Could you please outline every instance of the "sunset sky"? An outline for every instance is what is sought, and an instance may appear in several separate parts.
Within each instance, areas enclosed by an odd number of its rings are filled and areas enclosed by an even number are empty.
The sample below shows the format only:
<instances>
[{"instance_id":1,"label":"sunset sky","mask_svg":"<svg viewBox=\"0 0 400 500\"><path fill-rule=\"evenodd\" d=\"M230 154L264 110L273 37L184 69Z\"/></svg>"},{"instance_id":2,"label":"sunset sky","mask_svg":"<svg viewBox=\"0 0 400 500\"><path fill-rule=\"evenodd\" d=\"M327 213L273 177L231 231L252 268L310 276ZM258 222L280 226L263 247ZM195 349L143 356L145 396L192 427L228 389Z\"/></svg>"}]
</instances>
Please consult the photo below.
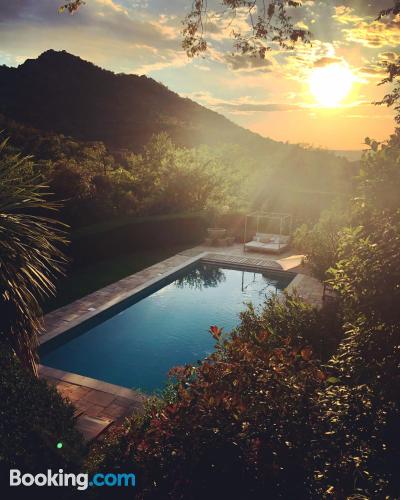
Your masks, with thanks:
<instances>
[{"instance_id":1,"label":"sunset sky","mask_svg":"<svg viewBox=\"0 0 400 500\"><path fill-rule=\"evenodd\" d=\"M386 89L377 85L383 75L379 64L383 59L391 60L400 41L400 20L374 21L379 9L392 5L390 1L345 0L307 1L295 14L302 26L306 25L313 35L312 45L300 46L294 51L271 51L265 61L233 54L230 33L233 28L247 27L244 16L240 16L227 28L229 20L212 14L208 25L210 49L205 58L188 59L181 47L181 22L191 4L191 0L91 0L75 15L59 14L57 9L63 0L0 0L0 64L16 66L48 49L66 50L105 68L118 72L145 74L163 83L173 90L223 114L235 122L265 136L278 140L336 149L362 149L366 135L382 141L394 130L393 113L389 108L373 106L370 101L380 100ZM336 91L346 96L338 102L331 102ZM212 12L218 3L209 1Z\"/></svg>"}]
</instances>

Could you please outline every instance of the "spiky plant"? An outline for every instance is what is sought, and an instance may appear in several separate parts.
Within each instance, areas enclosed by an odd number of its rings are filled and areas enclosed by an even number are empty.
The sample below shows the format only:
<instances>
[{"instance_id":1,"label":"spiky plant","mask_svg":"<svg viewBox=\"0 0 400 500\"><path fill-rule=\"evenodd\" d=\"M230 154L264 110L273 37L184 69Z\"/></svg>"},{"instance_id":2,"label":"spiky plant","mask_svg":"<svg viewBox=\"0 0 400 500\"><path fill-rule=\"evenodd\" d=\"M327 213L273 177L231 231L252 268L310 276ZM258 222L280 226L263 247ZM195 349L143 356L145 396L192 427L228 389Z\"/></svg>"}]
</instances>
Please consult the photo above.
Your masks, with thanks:
<instances>
[{"instance_id":1,"label":"spiky plant","mask_svg":"<svg viewBox=\"0 0 400 500\"><path fill-rule=\"evenodd\" d=\"M57 209L57 204L47 199L47 189L33 173L31 158L11 153L5 140L0 143L0 335L20 359L22 364L37 374L36 355L36 348L38 344L38 335L42 327L42 312L40 304L44 298L55 293L54 277L62 272L66 260L59 247L65 243L65 226L53 219L48 217L48 213Z\"/></svg>"}]
</instances>

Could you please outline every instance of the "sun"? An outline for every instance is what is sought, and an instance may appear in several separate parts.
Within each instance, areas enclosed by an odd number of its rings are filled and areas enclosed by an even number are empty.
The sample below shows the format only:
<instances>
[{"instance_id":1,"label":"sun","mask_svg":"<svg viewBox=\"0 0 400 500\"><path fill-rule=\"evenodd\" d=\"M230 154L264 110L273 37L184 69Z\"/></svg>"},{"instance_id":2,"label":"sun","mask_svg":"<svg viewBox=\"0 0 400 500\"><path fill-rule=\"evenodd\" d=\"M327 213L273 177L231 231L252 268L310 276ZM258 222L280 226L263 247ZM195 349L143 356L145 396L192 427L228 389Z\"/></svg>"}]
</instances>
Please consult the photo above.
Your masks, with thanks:
<instances>
[{"instance_id":1,"label":"sun","mask_svg":"<svg viewBox=\"0 0 400 500\"><path fill-rule=\"evenodd\" d=\"M316 67L311 73L309 80L309 85L310 91L319 105L323 107L333 108L339 106L340 104L349 93L352 87L354 79L354 76L346 63L336 63L321 67Z\"/></svg>"}]
</instances>

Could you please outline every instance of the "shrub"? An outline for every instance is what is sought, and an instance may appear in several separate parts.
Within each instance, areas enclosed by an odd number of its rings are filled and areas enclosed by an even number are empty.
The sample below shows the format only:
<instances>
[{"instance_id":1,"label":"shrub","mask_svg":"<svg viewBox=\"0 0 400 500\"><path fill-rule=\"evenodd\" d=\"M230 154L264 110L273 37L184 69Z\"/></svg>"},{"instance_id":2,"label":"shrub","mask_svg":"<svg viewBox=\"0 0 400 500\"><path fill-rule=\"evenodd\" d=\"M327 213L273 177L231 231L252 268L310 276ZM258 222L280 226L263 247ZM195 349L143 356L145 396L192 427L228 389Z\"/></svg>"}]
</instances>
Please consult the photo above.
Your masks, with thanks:
<instances>
[{"instance_id":1,"label":"shrub","mask_svg":"<svg viewBox=\"0 0 400 500\"><path fill-rule=\"evenodd\" d=\"M321 448L324 435L329 437L329 453L325 454L325 466L321 469L322 485L329 481L339 498L345 497L352 481L355 494L364 498L398 498L400 494L400 480L395 465L400 461L400 408L399 320L400 276L398 263L400 255L400 212L398 208L398 195L400 186L398 143L380 146L375 145L373 150L364 155L358 188L358 195L352 211L352 222L355 227L344 230L338 248L338 261L330 272L330 282L340 295L346 321L344 338L330 363L340 380L340 384L315 399L320 407L326 433L321 435Z\"/></svg>"},{"instance_id":2,"label":"shrub","mask_svg":"<svg viewBox=\"0 0 400 500\"><path fill-rule=\"evenodd\" d=\"M307 256L314 276L321 280L326 279L326 272L330 267L334 266L338 259L338 250L340 235L341 231L346 224L347 218L340 210L337 209L323 212L318 222L312 228L305 224L301 225L295 232L293 241L296 248Z\"/></svg>"},{"instance_id":3,"label":"shrub","mask_svg":"<svg viewBox=\"0 0 400 500\"><path fill-rule=\"evenodd\" d=\"M311 347L299 339L280 337L265 329L258 328L252 329L250 319L255 313L251 311L242 316L242 325L227 338L218 327L211 327L211 332L216 341L216 351L197 367L187 366L172 370L171 374L176 382L175 396L150 406L144 417L130 419L125 427L95 448L88 465L91 470L110 470L116 467L125 471L135 471L139 480L139 498L185 499L216 498L309 498L313 457L308 451L313 435L312 421L314 410L311 396L317 387L325 384L326 376L313 356ZM255 318L257 327L261 318Z\"/></svg>"},{"instance_id":4,"label":"shrub","mask_svg":"<svg viewBox=\"0 0 400 500\"><path fill-rule=\"evenodd\" d=\"M251 307L242 314L240 326L228 337L216 326L209 329L216 340L216 351L197 367L187 366L172 370L175 386L164 398L151 403L143 416L129 419L125 427L117 431L95 447L87 465L92 470L119 470L136 472L139 480L138 498L155 499L246 498L250 499L273 498L398 498L400 486L395 466L400 457L400 442L398 400L398 380L393 378L393 385L385 378L385 394L376 389L382 388L381 377L391 368L370 364L362 381L353 370L363 366L362 356L355 359L354 338L357 349L364 344L356 337L364 336L365 346L372 346L373 331L369 336L361 326L358 332L346 332L346 338L340 342L340 319L333 310L316 311L293 296L286 296L285 301L273 297L259 313ZM321 344L317 332L333 335L332 344ZM323 365L315 357L313 351L327 359L333 351L334 356Z\"/></svg>"},{"instance_id":5,"label":"shrub","mask_svg":"<svg viewBox=\"0 0 400 500\"><path fill-rule=\"evenodd\" d=\"M80 434L74 429L73 407L65 402L54 388L49 385L43 380L39 380L23 367L16 357L2 343L0 351L0 465L2 471L17 467L26 472L44 472L49 468L55 469L62 468L72 472L77 469L82 455L82 442ZM63 448L57 449L57 442L63 442Z\"/></svg>"},{"instance_id":6,"label":"shrub","mask_svg":"<svg viewBox=\"0 0 400 500\"><path fill-rule=\"evenodd\" d=\"M116 220L90 226L83 228L73 237L70 247L71 256L77 265L85 264L125 254L131 251L137 251L145 249L159 248L163 246L185 244L191 245L198 244L205 236L207 224L203 213L176 214L172 215L139 218L135 217L127 217Z\"/></svg>"},{"instance_id":7,"label":"shrub","mask_svg":"<svg viewBox=\"0 0 400 500\"><path fill-rule=\"evenodd\" d=\"M400 490L400 480L397 465L400 459L400 431L399 427L400 415L398 404L386 401L367 384L360 383L352 385L344 377L342 383L338 383L318 392L314 397L316 406L319 410L319 418L315 423L315 428L319 430L317 438L312 444L312 452L316 458L314 466L314 490L316 498L346 498L357 499L382 498L399 498Z\"/></svg>"},{"instance_id":8,"label":"shrub","mask_svg":"<svg viewBox=\"0 0 400 500\"><path fill-rule=\"evenodd\" d=\"M268 330L274 337L278 346L284 339L288 339L297 345L307 345L311 347L315 357L326 362L335 352L343 336L341 319L336 306L329 303L319 310L305 302L295 294L289 294L285 293L283 297L275 295L271 297L261 311L255 311L251 305L241 316L241 323L239 327L240 334L244 339L257 332Z\"/></svg>"}]
</instances>

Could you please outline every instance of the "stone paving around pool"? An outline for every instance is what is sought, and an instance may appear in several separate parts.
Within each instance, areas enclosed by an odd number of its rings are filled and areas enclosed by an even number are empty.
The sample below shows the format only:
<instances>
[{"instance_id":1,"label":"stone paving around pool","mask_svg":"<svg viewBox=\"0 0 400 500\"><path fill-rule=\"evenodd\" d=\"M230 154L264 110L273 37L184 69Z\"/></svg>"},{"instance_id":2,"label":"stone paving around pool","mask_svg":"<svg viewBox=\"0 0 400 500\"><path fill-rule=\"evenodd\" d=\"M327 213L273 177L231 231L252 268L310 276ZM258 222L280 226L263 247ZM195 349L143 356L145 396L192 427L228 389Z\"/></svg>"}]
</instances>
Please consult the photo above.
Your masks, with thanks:
<instances>
[{"instance_id":1,"label":"stone paving around pool","mask_svg":"<svg viewBox=\"0 0 400 500\"><path fill-rule=\"evenodd\" d=\"M76 426L82 433L85 439L89 441L97 437L112 424L121 424L125 418L135 412L141 411L146 400L145 396L135 391L60 370L40 365L39 370L40 377L45 379L56 388L61 395L72 403L75 408Z\"/></svg>"},{"instance_id":2,"label":"stone paving around pool","mask_svg":"<svg viewBox=\"0 0 400 500\"><path fill-rule=\"evenodd\" d=\"M40 338L40 343L46 342L130 296L163 277L200 259L218 264L257 267L261 269L281 269L276 260L292 255L289 251L276 257L243 251L243 245L236 244L229 247L207 247L202 245L187 250L84 297L45 316L45 331ZM72 402L76 409L77 425L87 441L98 438L101 433L112 425L121 423L125 417L143 408L146 397L135 391L96 380L40 365L40 375L54 385L61 394ZM295 292L306 301L317 307L322 307L323 286L319 281L309 275L306 266L300 266L291 271L298 273L288 287L288 291Z\"/></svg>"}]
</instances>

